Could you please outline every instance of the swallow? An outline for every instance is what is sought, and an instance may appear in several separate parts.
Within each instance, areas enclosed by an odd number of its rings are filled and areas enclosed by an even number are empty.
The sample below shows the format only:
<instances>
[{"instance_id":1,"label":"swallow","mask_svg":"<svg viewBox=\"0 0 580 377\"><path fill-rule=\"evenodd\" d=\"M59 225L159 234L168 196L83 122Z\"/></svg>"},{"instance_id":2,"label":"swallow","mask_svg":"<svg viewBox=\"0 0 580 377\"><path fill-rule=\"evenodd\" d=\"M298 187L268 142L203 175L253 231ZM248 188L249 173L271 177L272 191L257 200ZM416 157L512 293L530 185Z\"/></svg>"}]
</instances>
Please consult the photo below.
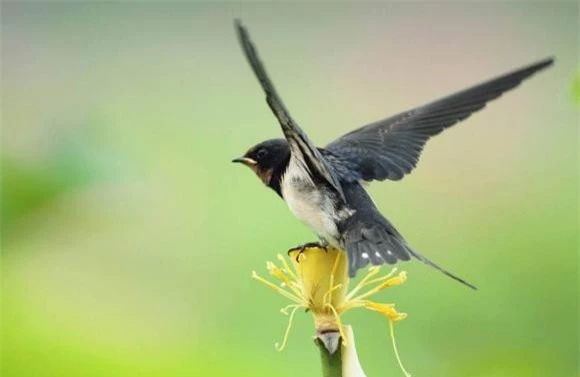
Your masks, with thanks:
<instances>
[{"instance_id":1,"label":"swallow","mask_svg":"<svg viewBox=\"0 0 580 377\"><path fill-rule=\"evenodd\" d=\"M322 247L331 245L347 252L349 276L354 278L357 270L370 264L375 265L389 264L416 259L438 270L455 280L473 289L477 287L441 267L412 248L390 221L380 213L362 183L373 181L400 180L416 167L424 146L429 139L484 108L486 104L519 85L523 80L553 64L553 58L545 59L435 101L364 126L339 137L323 148L317 148L294 120L283 103L267 73L247 30L238 19L234 26L242 49L265 94L267 103L281 126L284 138L263 141L251 148L241 157L232 161L249 167L263 183L284 200L292 213L318 236Z\"/></svg>"}]
</instances>

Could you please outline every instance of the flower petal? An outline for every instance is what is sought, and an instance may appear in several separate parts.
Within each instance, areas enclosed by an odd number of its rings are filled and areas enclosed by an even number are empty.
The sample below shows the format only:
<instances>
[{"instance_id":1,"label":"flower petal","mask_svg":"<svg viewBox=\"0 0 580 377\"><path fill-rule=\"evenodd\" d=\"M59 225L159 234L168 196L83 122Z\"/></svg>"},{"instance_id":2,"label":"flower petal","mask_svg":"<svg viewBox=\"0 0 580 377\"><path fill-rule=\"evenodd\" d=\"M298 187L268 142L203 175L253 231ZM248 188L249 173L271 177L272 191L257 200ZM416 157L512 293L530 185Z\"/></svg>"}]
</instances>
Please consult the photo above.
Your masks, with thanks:
<instances>
[{"instance_id":1,"label":"flower petal","mask_svg":"<svg viewBox=\"0 0 580 377\"><path fill-rule=\"evenodd\" d=\"M393 304L378 303L366 300L368 301L363 301L364 303L362 306L366 308L380 313L388 317L391 321L396 322L406 318L407 314L405 313L401 313L396 311Z\"/></svg>"},{"instance_id":2,"label":"flower petal","mask_svg":"<svg viewBox=\"0 0 580 377\"><path fill-rule=\"evenodd\" d=\"M328 312L328 305L331 305L338 310L343 304L346 296L348 281L347 258L345 253L338 249L331 247L325 249L318 247L308 247L301 252L297 250L290 252L290 257L296 269L302 291L302 295L308 299L310 308L315 314L318 312Z\"/></svg>"}]
</instances>

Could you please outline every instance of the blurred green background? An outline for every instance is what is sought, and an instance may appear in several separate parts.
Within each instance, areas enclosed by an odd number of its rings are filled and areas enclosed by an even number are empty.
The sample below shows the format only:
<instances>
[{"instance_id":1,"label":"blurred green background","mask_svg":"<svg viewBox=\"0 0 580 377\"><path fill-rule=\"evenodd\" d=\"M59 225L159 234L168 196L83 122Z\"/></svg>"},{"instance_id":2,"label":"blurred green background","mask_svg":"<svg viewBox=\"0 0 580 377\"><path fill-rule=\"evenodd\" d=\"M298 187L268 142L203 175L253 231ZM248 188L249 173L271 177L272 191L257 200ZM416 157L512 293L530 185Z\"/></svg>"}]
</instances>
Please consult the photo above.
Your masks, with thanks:
<instances>
[{"instance_id":1,"label":"blurred green background","mask_svg":"<svg viewBox=\"0 0 580 377\"><path fill-rule=\"evenodd\" d=\"M313 235L291 216L285 205L247 170L229 163L257 141L281 135L237 44L231 20L240 16L248 26L287 105L313 139L322 145L352 128L423 103L553 54L556 64L498 100L472 118L430 142L416 171L404 180L369 186L377 204L416 249L480 287L475 293L418 262L403 265L410 277L405 285L379 294L376 300L395 303L410 316L395 328L403 361L414 376L578 376L578 110L572 88L578 65L578 2L479 3L291 4L83 3L2 3L2 376L195 376L200 375L319 376L318 354L311 340L314 328L309 314L298 315L286 350L279 354L272 345L281 339L287 318L277 311L286 301L249 279L253 269L264 273L264 263L289 247L313 239ZM361 362L369 376L401 376L388 339L385 319L371 312L352 312L344 319L354 326Z\"/></svg>"}]
</instances>

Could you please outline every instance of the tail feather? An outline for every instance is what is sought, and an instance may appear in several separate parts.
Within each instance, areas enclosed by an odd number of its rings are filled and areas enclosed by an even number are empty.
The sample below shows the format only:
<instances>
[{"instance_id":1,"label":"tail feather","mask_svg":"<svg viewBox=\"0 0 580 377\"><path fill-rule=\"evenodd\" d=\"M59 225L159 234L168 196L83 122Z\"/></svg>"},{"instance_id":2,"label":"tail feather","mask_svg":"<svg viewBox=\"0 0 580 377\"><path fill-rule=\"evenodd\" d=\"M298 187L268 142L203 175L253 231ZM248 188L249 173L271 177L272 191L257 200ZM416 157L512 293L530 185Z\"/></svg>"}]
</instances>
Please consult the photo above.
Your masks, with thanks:
<instances>
[{"instance_id":1,"label":"tail feather","mask_svg":"<svg viewBox=\"0 0 580 377\"><path fill-rule=\"evenodd\" d=\"M351 228L345 236L345 248L347 252L349 263L349 273L350 277L356 276L356 271L366 266L370 263L373 265L394 264L398 261L408 261L412 257L438 270L453 279L475 290L478 288L446 270L427 258L413 250L402 238L394 228L390 231L388 227L376 226L366 226L360 223L359 226Z\"/></svg>"},{"instance_id":2,"label":"tail feather","mask_svg":"<svg viewBox=\"0 0 580 377\"><path fill-rule=\"evenodd\" d=\"M463 279L446 270L422 255L416 252L408 246L408 251L413 257L430 266L436 269L451 278L465 285L474 290L478 290L475 286Z\"/></svg>"},{"instance_id":3,"label":"tail feather","mask_svg":"<svg viewBox=\"0 0 580 377\"><path fill-rule=\"evenodd\" d=\"M356 271L367 266L369 262L374 265L390 264L394 264L399 260L406 261L412 257L404 245L404 242L400 242L394 235L390 235L387 230L382 227L376 226L365 227L362 223L361 226L350 229L345 236L345 248L347 252L349 260L349 274L352 278L356 275Z\"/></svg>"}]
</instances>

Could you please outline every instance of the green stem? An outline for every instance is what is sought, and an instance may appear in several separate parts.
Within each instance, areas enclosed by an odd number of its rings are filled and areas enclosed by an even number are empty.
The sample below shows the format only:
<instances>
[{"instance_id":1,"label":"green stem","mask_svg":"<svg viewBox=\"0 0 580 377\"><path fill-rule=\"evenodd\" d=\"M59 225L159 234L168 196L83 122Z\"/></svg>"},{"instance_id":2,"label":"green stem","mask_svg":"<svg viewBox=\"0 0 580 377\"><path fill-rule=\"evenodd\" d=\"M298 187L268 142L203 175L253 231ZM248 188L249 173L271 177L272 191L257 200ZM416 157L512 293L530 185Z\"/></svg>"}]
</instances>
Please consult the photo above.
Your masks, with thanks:
<instances>
[{"instance_id":1,"label":"green stem","mask_svg":"<svg viewBox=\"0 0 580 377\"><path fill-rule=\"evenodd\" d=\"M342 377L342 347L338 346L336 350L332 353L327 349L325 344L320 337L316 337L315 343L318 347L320 351L322 367L322 372L323 377ZM339 343L343 340L339 337Z\"/></svg>"}]
</instances>

